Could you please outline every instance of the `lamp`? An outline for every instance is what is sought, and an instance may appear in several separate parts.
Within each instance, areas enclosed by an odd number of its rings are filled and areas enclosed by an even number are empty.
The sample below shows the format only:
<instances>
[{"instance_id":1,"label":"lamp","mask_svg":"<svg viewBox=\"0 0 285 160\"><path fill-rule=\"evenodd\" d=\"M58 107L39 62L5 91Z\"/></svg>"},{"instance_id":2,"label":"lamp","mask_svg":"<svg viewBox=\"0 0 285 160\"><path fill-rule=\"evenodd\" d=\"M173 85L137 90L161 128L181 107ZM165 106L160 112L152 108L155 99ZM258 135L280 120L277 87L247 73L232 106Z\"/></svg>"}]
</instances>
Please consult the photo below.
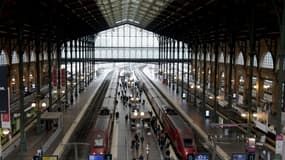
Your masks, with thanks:
<instances>
[{"instance_id":1,"label":"lamp","mask_svg":"<svg viewBox=\"0 0 285 160\"><path fill-rule=\"evenodd\" d=\"M2 132L4 135L8 135L10 132L10 130L6 128L4 128L3 130L2 128Z\"/></svg>"},{"instance_id":2,"label":"lamp","mask_svg":"<svg viewBox=\"0 0 285 160\"><path fill-rule=\"evenodd\" d=\"M48 106L47 105L44 101L41 106L44 107Z\"/></svg>"}]
</instances>

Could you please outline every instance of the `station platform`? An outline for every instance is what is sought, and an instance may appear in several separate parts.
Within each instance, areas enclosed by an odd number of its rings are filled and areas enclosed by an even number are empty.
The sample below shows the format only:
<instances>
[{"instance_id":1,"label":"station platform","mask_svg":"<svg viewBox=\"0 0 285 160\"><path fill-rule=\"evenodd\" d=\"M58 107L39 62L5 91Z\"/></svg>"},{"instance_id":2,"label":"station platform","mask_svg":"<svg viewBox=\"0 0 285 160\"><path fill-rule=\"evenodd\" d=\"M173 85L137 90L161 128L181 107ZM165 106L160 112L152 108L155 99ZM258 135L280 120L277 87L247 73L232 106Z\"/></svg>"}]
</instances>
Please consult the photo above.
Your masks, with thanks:
<instances>
[{"instance_id":1,"label":"station platform","mask_svg":"<svg viewBox=\"0 0 285 160\"><path fill-rule=\"evenodd\" d=\"M224 159L230 159L232 153L244 153L245 151L245 146L244 141L240 141L237 139L230 139L226 140L228 136L225 136L225 131L223 128L219 127L212 127L209 119L205 118L205 114L202 111L200 107L196 107L189 104L185 100L181 98L181 88L179 89L180 93L176 93L176 89L173 89L171 84L171 88L167 85L163 84L161 79L155 75L155 72L153 72L146 67L143 71L155 84L162 92L175 106L180 112L183 112L184 116L188 119L189 119L188 123L191 122L191 127L199 133L201 137L202 137L206 140L205 142L211 143L207 140L209 135L213 136L217 136L217 138L221 137L220 140L216 140L213 145L216 145L216 151L214 151L212 147L214 147L207 144L203 147L207 147L211 149L208 150L211 150ZM237 131L236 136L239 134Z\"/></svg>"},{"instance_id":2,"label":"station platform","mask_svg":"<svg viewBox=\"0 0 285 160\"><path fill-rule=\"evenodd\" d=\"M165 148L160 149L157 136L153 131L150 126L150 128L140 127L142 126L141 122L136 124L135 128L131 128L131 122L129 114L130 112L130 107L127 105L124 106L122 100L118 97L118 103L116 107L116 111L119 112L119 117L114 123L113 133L112 146L111 151L113 160L135 160L133 159L139 160L139 157L142 156L146 159L153 160L164 160L165 152ZM150 112L154 113L144 93L143 92L140 99L145 100L145 104L139 103L140 109L146 112L150 111ZM143 143L139 142L139 149L137 150L131 147L131 143L135 138L135 134L138 134L139 140L142 135L144 138ZM174 152L170 146L170 154L171 160L176 160ZM131 94L128 88L126 94L128 96ZM122 90L122 87L119 87L118 91ZM126 121L126 115L128 115L128 119Z\"/></svg>"},{"instance_id":3,"label":"station platform","mask_svg":"<svg viewBox=\"0 0 285 160\"><path fill-rule=\"evenodd\" d=\"M74 98L74 103L69 105L66 110L62 113L63 127L60 132L59 137L58 135L52 144L51 142L47 149L42 146L48 142L46 141L58 131L52 130L45 130L40 133L36 133L36 123L30 124L28 128L27 126L25 131L26 137L26 151L21 152L19 144L19 136L12 138L10 144L7 148L3 148L3 152L2 152L4 160L31 160L36 153L40 149L44 151L42 155L54 155L54 151L62 144L66 143L70 137L73 131L74 125L76 125L78 119L83 117L79 117L80 113L87 105L86 103L91 100L102 82L109 71L105 71L105 72L96 77L84 91L79 94L77 98Z\"/></svg>"}]
</instances>

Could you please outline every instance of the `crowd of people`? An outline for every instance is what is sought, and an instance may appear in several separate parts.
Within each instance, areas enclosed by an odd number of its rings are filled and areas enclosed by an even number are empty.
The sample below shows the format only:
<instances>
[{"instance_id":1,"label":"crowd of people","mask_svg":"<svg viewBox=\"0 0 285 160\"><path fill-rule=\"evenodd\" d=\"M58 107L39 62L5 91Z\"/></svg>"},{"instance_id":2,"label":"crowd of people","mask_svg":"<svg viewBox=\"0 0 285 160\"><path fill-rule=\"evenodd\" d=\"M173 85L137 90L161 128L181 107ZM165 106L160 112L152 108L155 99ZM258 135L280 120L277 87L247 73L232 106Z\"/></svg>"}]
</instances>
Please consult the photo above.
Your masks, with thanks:
<instances>
[{"instance_id":1,"label":"crowd of people","mask_svg":"<svg viewBox=\"0 0 285 160\"><path fill-rule=\"evenodd\" d=\"M157 145L158 143L159 147L164 154L164 159L166 160L170 160L170 155L169 146L170 142L167 138L166 134L162 128L158 123L158 121L151 111L149 111L149 114L151 118L149 124L150 125L157 140ZM144 133L138 130L136 128L134 134L131 139L130 144L130 148L132 152L133 158L133 160L144 160L146 155L145 156L144 149ZM118 93L118 94L125 109L129 107L129 109L132 107L130 103L130 99L127 95L127 91L128 87L127 88L127 83L121 83L120 86L121 90ZM125 115L125 122L128 123L131 118L127 112ZM145 100L143 100L138 103L142 103L142 105L145 105ZM139 95L141 98L142 93L141 91ZM150 144L146 144L145 146L147 146ZM144 123L144 121L141 122ZM144 124L141 125L144 126Z\"/></svg>"}]
</instances>

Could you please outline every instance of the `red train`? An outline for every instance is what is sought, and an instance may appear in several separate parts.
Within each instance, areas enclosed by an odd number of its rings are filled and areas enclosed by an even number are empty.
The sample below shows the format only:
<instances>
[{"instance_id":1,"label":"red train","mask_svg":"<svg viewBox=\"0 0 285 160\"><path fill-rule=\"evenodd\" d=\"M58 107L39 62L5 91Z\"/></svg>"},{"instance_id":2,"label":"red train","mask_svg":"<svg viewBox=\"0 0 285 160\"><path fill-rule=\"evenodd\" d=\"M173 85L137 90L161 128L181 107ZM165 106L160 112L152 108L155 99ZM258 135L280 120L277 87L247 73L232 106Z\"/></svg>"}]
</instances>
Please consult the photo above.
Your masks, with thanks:
<instances>
[{"instance_id":1,"label":"red train","mask_svg":"<svg viewBox=\"0 0 285 160\"><path fill-rule=\"evenodd\" d=\"M95 127L93 128L92 133L94 133L92 138L90 138L94 141L89 144L94 144L90 146L90 154L104 154L109 153L110 149L110 137L112 126L112 118L109 116L111 115L102 115L98 116Z\"/></svg>"},{"instance_id":2,"label":"red train","mask_svg":"<svg viewBox=\"0 0 285 160\"><path fill-rule=\"evenodd\" d=\"M181 156L184 159L186 159L188 154L195 154L197 151L197 147L195 143L195 141L194 134L192 130L184 121L173 109L167 108L165 112L164 118L164 122L165 130L167 133L173 144L176 149L176 151L180 157Z\"/></svg>"},{"instance_id":3,"label":"red train","mask_svg":"<svg viewBox=\"0 0 285 160\"><path fill-rule=\"evenodd\" d=\"M195 138L194 134L192 130L189 126L177 113L177 112L166 103L163 98L160 98L161 95L153 88L144 88L145 92L151 103L155 112L158 117L164 128L164 130L169 138L170 138L171 142L175 148L175 150L177 154L181 159L186 160L188 155L197 153L197 146L195 142Z\"/></svg>"},{"instance_id":4,"label":"red train","mask_svg":"<svg viewBox=\"0 0 285 160\"><path fill-rule=\"evenodd\" d=\"M92 135L90 143L90 149L89 153L92 154L105 154L110 153L111 147L111 137L114 119L114 114L116 102L118 86L118 73L114 73L112 80L105 95L105 96L101 109L97 118L96 122L91 131Z\"/></svg>"}]
</instances>

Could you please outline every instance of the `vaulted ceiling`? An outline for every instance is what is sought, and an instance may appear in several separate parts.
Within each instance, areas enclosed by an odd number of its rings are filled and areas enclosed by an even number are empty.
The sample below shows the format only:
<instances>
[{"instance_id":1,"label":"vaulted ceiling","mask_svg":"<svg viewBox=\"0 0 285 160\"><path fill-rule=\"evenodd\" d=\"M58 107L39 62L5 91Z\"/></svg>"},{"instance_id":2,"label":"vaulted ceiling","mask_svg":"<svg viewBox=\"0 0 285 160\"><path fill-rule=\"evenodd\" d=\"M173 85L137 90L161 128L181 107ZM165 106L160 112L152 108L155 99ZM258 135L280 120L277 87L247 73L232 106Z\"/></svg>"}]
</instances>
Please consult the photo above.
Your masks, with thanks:
<instances>
[{"instance_id":1,"label":"vaulted ceiling","mask_svg":"<svg viewBox=\"0 0 285 160\"><path fill-rule=\"evenodd\" d=\"M237 39L248 39L249 33L249 29L253 18L257 37L279 36L280 19L282 12L283 0L2 0L0 3L0 34L3 37L15 37L17 34L17 29L22 23L24 26L24 36L28 38L33 38L37 32L40 34L42 39L49 37L53 39L71 39L91 34L95 34L101 31L124 24L131 24L156 33L183 40L189 39L208 40L212 40L216 38L223 39L230 34L234 34Z\"/></svg>"}]
</instances>

